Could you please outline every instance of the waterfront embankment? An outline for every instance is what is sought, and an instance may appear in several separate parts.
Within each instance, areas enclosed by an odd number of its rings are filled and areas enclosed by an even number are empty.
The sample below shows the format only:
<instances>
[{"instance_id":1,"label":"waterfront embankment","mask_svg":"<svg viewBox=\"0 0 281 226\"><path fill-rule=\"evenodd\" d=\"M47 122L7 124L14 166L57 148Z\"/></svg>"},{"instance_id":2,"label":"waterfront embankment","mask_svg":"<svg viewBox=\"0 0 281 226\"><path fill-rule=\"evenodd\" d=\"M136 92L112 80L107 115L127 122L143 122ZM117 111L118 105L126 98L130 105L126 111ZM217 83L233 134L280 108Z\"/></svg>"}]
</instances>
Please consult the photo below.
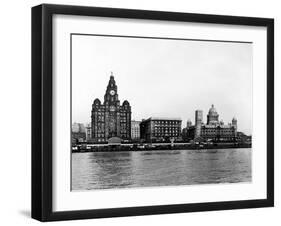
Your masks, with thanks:
<instances>
[{"instance_id":1,"label":"waterfront embankment","mask_svg":"<svg viewBox=\"0 0 281 226\"><path fill-rule=\"evenodd\" d=\"M190 150L211 149L218 149L241 148L251 148L251 144L249 143L214 143L210 144L206 143L200 143L196 144L188 143L148 143L144 144L81 144L73 145L72 148L72 152L96 152L119 151L143 151L166 150Z\"/></svg>"}]
</instances>

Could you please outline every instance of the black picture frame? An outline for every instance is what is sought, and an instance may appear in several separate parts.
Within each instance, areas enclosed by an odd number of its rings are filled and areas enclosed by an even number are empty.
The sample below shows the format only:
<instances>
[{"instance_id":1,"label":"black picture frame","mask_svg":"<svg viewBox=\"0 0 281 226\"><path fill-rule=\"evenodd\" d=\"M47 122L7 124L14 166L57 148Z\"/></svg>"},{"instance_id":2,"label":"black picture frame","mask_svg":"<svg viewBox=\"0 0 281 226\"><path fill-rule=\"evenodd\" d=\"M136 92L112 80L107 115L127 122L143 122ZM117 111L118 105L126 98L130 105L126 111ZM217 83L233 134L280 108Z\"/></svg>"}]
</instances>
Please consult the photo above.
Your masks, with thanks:
<instances>
[{"instance_id":1,"label":"black picture frame","mask_svg":"<svg viewBox=\"0 0 281 226\"><path fill-rule=\"evenodd\" d=\"M196 14L172 12L150 11L126 9L73 6L43 4L32 8L32 218L43 221L71 220L75 219L98 218L130 216L143 215L176 213L202 211L237 209L264 207L269 207L274 206L274 20L267 18L260 18L214 15ZM155 206L149 206L122 208L79 210L55 212L52 209L52 122L53 98L52 87L52 18L54 14L93 16L103 17L137 19L190 22L217 24L260 26L267 28L267 199L262 199L252 200L201 203L191 204L175 204Z\"/></svg>"}]
</instances>

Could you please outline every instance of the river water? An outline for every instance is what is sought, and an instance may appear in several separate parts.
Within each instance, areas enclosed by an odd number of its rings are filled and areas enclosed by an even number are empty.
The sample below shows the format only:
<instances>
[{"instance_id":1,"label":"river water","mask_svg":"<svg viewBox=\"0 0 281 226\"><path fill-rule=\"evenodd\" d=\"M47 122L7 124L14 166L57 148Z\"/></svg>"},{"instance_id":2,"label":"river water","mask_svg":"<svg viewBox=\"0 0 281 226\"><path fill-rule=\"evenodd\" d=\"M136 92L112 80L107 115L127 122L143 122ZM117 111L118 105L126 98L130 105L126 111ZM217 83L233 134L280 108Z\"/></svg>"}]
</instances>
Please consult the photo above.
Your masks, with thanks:
<instances>
[{"instance_id":1,"label":"river water","mask_svg":"<svg viewBox=\"0 0 281 226\"><path fill-rule=\"evenodd\" d=\"M228 183L251 182L251 156L252 152L251 148L241 148L242 149L194 150L176 150L125 152L100 152L78 153L72 153L72 190L80 190L103 189L117 188L140 187L165 186L205 184Z\"/></svg>"}]
</instances>

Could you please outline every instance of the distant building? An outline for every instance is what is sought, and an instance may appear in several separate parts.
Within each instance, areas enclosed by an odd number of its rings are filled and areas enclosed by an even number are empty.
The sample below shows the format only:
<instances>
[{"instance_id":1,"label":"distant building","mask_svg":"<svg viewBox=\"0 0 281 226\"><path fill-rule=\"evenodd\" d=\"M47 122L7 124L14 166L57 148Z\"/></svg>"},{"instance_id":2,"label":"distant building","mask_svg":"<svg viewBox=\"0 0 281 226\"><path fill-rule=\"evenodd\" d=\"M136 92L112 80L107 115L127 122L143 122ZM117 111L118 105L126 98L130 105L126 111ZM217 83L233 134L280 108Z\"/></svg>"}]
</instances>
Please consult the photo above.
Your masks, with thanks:
<instances>
[{"instance_id":1,"label":"distant building","mask_svg":"<svg viewBox=\"0 0 281 226\"><path fill-rule=\"evenodd\" d=\"M190 119L188 119L186 125L186 127L182 129L182 138L183 140L187 140L186 134L187 134L188 129L192 127L192 123Z\"/></svg>"},{"instance_id":2,"label":"distant building","mask_svg":"<svg viewBox=\"0 0 281 226\"><path fill-rule=\"evenodd\" d=\"M72 124L72 132L77 132L75 133L80 132L85 132L85 128L84 124L75 122Z\"/></svg>"},{"instance_id":3,"label":"distant building","mask_svg":"<svg viewBox=\"0 0 281 226\"><path fill-rule=\"evenodd\" d=\"M243 143L251 143L252 141L252 136L248 136L243 133L244 132L237 132L237 141Z\"/></svg>"},{"instance_id":4,"label":"distant building","mask_svg":"<svg viewBox=\"0 0 281 226\"><path fill-rule=\"evenodd\" d=\"M91 123L88 123L86 126L86 141L91 141L92 137L92 134Z\"/></svg>"},{"instance_id":5,"label":"distant building","mask_svg":"<svg viewBox=\"0 0 281 226\"><path fill-rule=\"evenodd\" d=\"M86 140L86 131L85 126L81 123L76 123L76 122L72 124L72 143L74 143L85 142Z\"/></svg>"},{"instance_id":6,"label":"distant building","mask_svg":"<svg viewBox=\"0 0 281 226\"><path fill-rule=\"evenodd\" d=\"M182 123L181 119L175 118L154 118L152 117L145 120L141 121L140 126L140 138L146 142L157 142L172 141L176 141L181 139L181 123Z\"/></svg>"},{"instance_id":7,"label":"distant building","mask_svg":"<svg viewBox=\"0 0 281 226\"><path fill-rule=\"evenodd\" d=\"M195 113L195 132L194 136L196 137L200 137L201 135L201 130L203 122L203 111L201 110L196 110Z\"/></svg>"},{"instance_id":8,"label":"distant building","mask_svg":"<svg viewBox=\"0 0 281 226\"><path fill-rule=\"evenodd\" d=\"M125 140L131 140L131 107L128 101L126 99L120 106L120 102L118 98L117 87L113 75L111 74L109 82L105 93L104 98L103 105L99 99L95 99L92 105L91 120L92 141L97 143L102 142L108 142L110 138L116 137Z\"/></svg>"},{"instance_id":9,"label":"distant building","mask_svg":"<svg viewBox=\"0 0 281 226\"><path fill-rule=\"evenodd\" d=\"M188 128L192 126L192 123L190 119L188 119L186 124L186 128Z\"/></svg>"},{"instance_id":10,"label":"distant building","mask_svg":"<svg viewBox=\"0 0 281 226\"><path fill-rule=\"evenodd\" d=\"M135 141L139 140L140 138L140 121L138 121L132 120L131 123L131 139Z\"/></svg>"},{"instance_id":11,"label":"distant building","mask_svg":"<svg viewBox=\"0 0 281 226\"><path fill-rule=\"evenodd\" d=\"M237 139L237 119L233 117L232 123L227 124L229 125L224 125L224 121L219 121L219 115L216 110L213 104L209 110L207 117L207 124L203 124L203 111L199 110L198 109L195 113L195 124L194 126L190 126L190 125L184 129L183 130L183 139L186 140L193 140L200 139L218 141L236 141Z\"/></svg>"}]
</instances>

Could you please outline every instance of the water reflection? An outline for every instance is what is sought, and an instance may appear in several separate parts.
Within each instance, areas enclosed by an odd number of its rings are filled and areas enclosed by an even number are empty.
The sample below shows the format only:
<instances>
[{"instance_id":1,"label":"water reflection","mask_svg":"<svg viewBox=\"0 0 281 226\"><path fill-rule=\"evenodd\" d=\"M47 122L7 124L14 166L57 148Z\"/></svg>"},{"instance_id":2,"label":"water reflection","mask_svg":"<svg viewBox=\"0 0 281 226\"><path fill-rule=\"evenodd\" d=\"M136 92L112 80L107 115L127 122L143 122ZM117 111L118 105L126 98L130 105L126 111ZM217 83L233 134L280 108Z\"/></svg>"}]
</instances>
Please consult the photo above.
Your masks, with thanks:
<instances>
[{"instance_id":1,"label":"water reflection","mask_svg":"<svg viewBox=\"0 0 281 226\"><path fill-rule=\"evenodd\" d=\"M172 185L182 185L201 184L224 183L251 182L251 149L218 149L220 150L200 151L192 150L154 151L132 152L105 152L83 153L72 153L72 190L78 190L101 189L112 188L163 186Z\"/></svg>"}]
</instances>

